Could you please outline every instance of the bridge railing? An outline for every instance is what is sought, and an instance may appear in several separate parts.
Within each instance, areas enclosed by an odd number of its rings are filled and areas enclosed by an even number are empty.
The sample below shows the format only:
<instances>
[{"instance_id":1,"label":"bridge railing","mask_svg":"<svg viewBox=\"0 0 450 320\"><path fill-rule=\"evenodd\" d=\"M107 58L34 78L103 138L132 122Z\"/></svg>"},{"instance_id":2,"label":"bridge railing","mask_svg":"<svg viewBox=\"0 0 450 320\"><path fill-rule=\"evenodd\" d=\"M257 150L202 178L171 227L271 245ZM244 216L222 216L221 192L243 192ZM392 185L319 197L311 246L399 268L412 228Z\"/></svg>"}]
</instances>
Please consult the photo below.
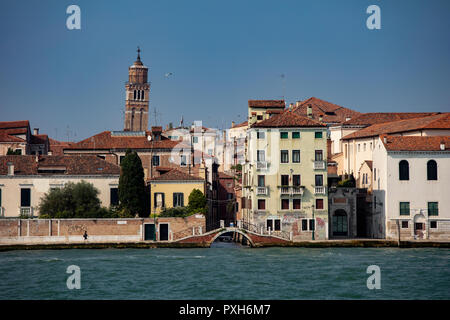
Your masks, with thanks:
<instances>
[{"instance_id":1,"label":"bridge railing","mask_svg":"<svg viewBox=\"0 0 450 320\"><path fill-rule=\"evenodd\" d=\"M172 233L172 241L174 241L191 236L201 235L204 233L202 227L191 227L175 232Z\"/></svg>"},{"instance_id":2,"label":"bridge railing","mask_svg":"<svg viewBox=\"0 0 450 320\"><path fill-rule=\"evenodd\" d=\"M243 229L257 234L269 236L275 236L288 240L292 240L291 232L280 230L276 231L270 230L260 225L256 225L248 222L243 222L241 223L242 229Z\"/></svg>"}]
</instances>

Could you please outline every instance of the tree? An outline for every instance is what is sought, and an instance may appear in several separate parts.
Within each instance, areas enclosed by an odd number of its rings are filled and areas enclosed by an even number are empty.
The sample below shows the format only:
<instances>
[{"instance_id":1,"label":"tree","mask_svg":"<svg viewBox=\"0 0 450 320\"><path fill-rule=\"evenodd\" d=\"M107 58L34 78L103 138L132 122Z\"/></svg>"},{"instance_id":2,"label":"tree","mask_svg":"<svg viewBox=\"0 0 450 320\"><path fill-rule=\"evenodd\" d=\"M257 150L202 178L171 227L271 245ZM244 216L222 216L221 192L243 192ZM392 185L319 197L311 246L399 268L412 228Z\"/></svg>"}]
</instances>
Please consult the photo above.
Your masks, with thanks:
<instances>
[{"instance_id":1,"label":"tree","mask_svg":"<svg viewBox=\"0 0 450 320\"><path fill-rule=\"evenodd\" d=\"M7 155L21 155L21 149L19 149L15 150L15 151L10 148L8 148L7 153Z\"/></svg>"},{"instance_id":2,"label":"tree","mask_svg":"<svg viewBox=\"0 0 450 320\"><path fill-rule=\"evenodd\" d=\"M203 193L199 190L197 189L193 189L188 198L188 211L192 214L197 213L201 213L206 214L207 210L207 202L206 198Z\"/></svg>"},{"instance_id":3,"label":"tree","mask_svg":"<svg viewBox=\"0 0 450 320\"><path fill-rule=\"evenodd\" d=\"M144 173L141 160L135 151L128 149L125 156L121 164L121 172L119 180L119 201L121 209L127 212L132 216L138 213L140 217L148 216L148 212L146 210L146 188L144 180Z\"/></svg>"},{"instance_id":4,"label":"tree","mask_svg":"<svg viewBox=\"0 0 450 320\"><path fill-rule=\"evenodd\" d=\"M98 197L99 191L92 184L85 181L82 181L77 184L70 182L60 189L51 189L41 200L39 206L41 217L50 218L101 218L110 216L108 209L101 207L101 203Z\"/></svg>"}]
</instances>

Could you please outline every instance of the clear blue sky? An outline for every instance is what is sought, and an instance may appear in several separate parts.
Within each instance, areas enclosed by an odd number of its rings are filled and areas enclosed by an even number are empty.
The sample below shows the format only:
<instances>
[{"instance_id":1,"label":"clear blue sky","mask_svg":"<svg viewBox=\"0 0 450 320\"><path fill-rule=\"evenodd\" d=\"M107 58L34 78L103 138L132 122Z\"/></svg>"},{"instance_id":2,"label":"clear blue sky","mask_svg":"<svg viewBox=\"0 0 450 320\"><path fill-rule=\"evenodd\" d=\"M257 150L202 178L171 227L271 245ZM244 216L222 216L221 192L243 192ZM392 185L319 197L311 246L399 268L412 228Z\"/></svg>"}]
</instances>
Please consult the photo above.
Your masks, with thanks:
<instances>
[{"instance_id":1,"label":"clear blue sky","mask_svg":"<svg viewBox=\"0 0 450 320\"><path fill-rule=\"evenodd\" d=\"M450 1L377 0L255 1L236 0L146 1L75 1L17 1L0 1L0 121L29 119L32 127L39 127L41 131L61 140L67 140L67 125L71 133L71 140L81 140L102 130L123 130L124 84L127 80L128 67L136 59L136 46L140 45L142 60L148 66L151 85L151 113L156 106L159 125L178 124L182 114L186 123L202 119L205 125L219 128L228 127L233 119L238 122L246 120L248 99L281 99L284 90L281 74L285 74L285 95L288 103L314 96L363 112L450 111ZM81 7L81 30L66 30L66 7L75 3ZM380 5L382 29L373 31L366 28L366 8L372 4ZM164 74L172 71L173 76L165 79ZM155 125L153 116L149 125Z\"/></svg>"}]
</instances>

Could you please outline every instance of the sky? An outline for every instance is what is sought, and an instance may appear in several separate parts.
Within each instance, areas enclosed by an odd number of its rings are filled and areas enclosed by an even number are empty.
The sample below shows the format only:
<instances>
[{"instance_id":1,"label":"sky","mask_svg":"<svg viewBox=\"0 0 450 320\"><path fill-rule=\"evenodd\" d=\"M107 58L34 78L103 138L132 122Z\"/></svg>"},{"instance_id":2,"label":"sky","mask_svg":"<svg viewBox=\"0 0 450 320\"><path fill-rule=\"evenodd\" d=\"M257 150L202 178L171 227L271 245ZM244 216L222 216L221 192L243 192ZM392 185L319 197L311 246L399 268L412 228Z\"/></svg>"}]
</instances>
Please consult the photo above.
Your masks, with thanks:
<instances>
[{"instance_id":1,"label":"sky","mask_svg":"<svg viewBox=\"0 0 450 320\"><path fill-rule=\"evenodd\" d=\"M149 69L151 118L148 124L166 126L170 121L177 127L182 115L186 124L201 119L205 126L222 129L230 127L232 120L238 123L246 120L248 99L285 99L288 103L315 97L362 112L401 112L450 111L450 1L425 0L317 0L313 1L257 0L198 0L182 1L166 0L66 1L58 0L26 1L0 1L0 121L29 120L32 128L37 127L53 139L78 141L105 130L122 130L128 68L136 59L137 45L141 48L141 59ZM81 30L67 30L67 6L77 4L81 10ZM376 4L381 9L381 30L368 30L366 7Z\"/></svg>"}]
</instances>

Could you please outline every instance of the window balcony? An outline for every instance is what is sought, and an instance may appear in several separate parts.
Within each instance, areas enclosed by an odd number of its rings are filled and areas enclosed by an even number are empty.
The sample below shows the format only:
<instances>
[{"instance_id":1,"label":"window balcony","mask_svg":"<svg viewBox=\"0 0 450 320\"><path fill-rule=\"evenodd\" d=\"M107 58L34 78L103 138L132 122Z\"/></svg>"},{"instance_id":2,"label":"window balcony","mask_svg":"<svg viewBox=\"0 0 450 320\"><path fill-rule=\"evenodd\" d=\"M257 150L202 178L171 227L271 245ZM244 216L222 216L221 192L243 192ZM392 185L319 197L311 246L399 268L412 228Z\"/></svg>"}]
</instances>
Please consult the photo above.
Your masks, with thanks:
<instances>
[{"instance_id":1,"label":"window balcony","mask_svg":"<svg viewBox=\"0 0 450 320\"><path fill-rule=\"evenodd\" d=\"M304 187L305 186L279 186L280 190L280 195L287 195L291 196L296 195L303 195Z\"/></svg>"},{"instance_id":2,"label":"window balcony","mask_svg":"<svg viewBox=\"0 0 450 320\"><path fill-rule=\"evenodd\" d=\"M257 171L258 170L267 170L268 166L268 162L266 161L258 161L256 164Z\"/></svg>"},{"instance_id":3,"label":"window balcony","mask_svg":"<svg viewBox=\"0 0 450 320\"><path fill-rule=\"evenodd\" d=\"M24 216L28 216L32 217L33 215L33 208L31 207L20 207L20 215Z\"/></svg>"},{"instance_id":4,"label":"window balcony","mask_svg":"<svg viewBox=\"0 0 450 320\"><path fill-rule=\"evenodd\" d=\"M315 186L315 192L316 196L318 194L324 195L326 193L325 190L325 186Z\"/></svg>"},{"instance_id":5,"label":"window balcony","mask_svg":"<svg viewBox=\"0 0 450 320\"><path fill-rule=\"evenodd\" d=\"M314 170L324 170L326 168L325 163L325 161L315 161L314 160L313 165Z\"/></svg>"},{"instance_id":6,"label":"window balcony","mask_svg":"<svg viewBox=\"0 0 450 320\"><path fill-rule=\"evenodd\" d=\"M269 191L268 193L268 187L264 187L266 186L262 187L258 186L256 189L256 194L259 195L268 195Z\"/></svg>"}]
</instances>

